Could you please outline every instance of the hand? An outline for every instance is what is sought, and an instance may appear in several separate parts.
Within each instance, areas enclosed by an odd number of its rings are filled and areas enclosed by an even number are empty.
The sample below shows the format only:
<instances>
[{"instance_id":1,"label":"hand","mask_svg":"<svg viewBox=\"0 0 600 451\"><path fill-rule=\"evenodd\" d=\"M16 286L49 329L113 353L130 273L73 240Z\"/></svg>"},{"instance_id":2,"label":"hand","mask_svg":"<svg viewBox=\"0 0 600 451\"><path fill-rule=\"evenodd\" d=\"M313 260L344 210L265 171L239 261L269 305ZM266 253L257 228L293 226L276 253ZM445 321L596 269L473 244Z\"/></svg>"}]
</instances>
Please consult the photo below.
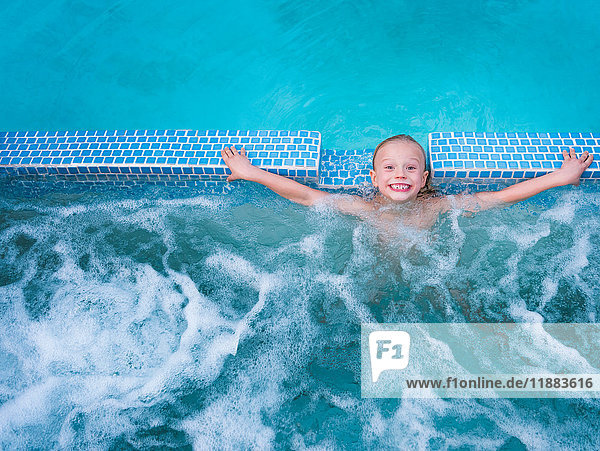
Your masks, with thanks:
<instances>
[{"instance_id":1,"label":"hand","mask_svg":"<svg viewBox=\"0 0 600 451\"><path fill-rule=\"evenodd\" d=\"M563 156L564 160L561 168L556 171L564 178L564 185L568 184L579 185L581 174L590 166L593 161L593 155L585 151L578 159L574 149L570 147L570 153L563 149Z\"/></svg>"},{"instance_id":2,"label":"hand","mask_svg":"<svg viewBox=\"0 0 600 451\"><path fill-rule=\"evenodd\" d=\"M221 150L221 155L225 163L231 171L231 175L227 179L227 181L231 181L239 179L247 179L253 171L256 171L256 167L252 165L246 155L244 147L241 148L241 154L233 145L231 148L227 147Z\"/></svg>"}]
</instances>

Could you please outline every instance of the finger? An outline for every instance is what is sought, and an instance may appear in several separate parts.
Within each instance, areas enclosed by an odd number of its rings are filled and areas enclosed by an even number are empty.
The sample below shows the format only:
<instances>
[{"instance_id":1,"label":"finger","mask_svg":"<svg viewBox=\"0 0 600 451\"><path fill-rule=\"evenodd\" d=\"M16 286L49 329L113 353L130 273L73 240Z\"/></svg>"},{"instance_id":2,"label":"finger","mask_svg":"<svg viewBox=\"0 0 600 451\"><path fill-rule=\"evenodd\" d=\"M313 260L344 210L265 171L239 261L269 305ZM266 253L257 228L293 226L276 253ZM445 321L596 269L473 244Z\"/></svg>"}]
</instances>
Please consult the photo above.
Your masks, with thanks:
<instances>
[{"instance_id":1,"label":"finger","mask_svg":"<svg viewBox=\"0 0 600 451\"><path fill-rule=\"evenodd\" d=\"M229 153L229 149L228 147L224 147L221 151L221 156L224 158L229 156L228 151Z\"/></svg>"},{"instance_id":2,"label":"finger","mask_svg":"<svg viewBox=\"0 0 600 451\"><path fill-rule=\"evenodd\" d=\"M594 159L594 158L593 154L588 154L586 157L585 164L586 168L590 166Z\"/></svg>"},{"instance_id":3,"label":"finger","mask_svg":"<svg viewBox=\"0 0 600 451\"><path fill-rule=\"evenodd\" d=\"M571 147L570 150L570 157L572 158L576 158L576 153L574 149L574 148Z\"/></svg>"},{"instance_id":4,"label":"finger","mask_svg":"<svg viewBox=\"0 0 600 451\"><path fill-rule=\"evenodd\" d=\"M569 156L566 150L567 149L563 149L562 153L563 155L563 159L566 160L567 160Z\"/></svg>"},{"instance_id":5,"label":"finger","mask_svg":"<svg viewBox=\"0 0 600 451\"><path fill-rule=\"evenodd\" d=\"M246 156L246 151L244 147L242 145L241 150L241 155Z\"/></svg>"}]
</instances>

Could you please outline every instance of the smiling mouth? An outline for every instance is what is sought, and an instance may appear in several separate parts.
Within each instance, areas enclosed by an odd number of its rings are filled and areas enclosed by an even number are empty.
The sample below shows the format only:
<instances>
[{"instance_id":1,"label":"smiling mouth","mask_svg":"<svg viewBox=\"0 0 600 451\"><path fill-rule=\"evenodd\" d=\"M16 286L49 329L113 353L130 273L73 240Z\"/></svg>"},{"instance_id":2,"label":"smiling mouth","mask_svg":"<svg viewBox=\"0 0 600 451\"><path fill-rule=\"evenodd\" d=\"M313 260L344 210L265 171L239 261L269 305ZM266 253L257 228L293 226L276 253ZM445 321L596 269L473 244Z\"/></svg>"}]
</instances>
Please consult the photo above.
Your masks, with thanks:
<instances>
[{"instance_id":1,"label":"smiling mouth","mask_svg":"<svg viewBox=\"0 0 600 451\"><path fill-rule=\"evenodd\" d=\"M411 186L412 185L401 183L397 183L399 184L390 184L389 187L394 191L404 192L409 190Z\"/></svg>"}]
</instances>

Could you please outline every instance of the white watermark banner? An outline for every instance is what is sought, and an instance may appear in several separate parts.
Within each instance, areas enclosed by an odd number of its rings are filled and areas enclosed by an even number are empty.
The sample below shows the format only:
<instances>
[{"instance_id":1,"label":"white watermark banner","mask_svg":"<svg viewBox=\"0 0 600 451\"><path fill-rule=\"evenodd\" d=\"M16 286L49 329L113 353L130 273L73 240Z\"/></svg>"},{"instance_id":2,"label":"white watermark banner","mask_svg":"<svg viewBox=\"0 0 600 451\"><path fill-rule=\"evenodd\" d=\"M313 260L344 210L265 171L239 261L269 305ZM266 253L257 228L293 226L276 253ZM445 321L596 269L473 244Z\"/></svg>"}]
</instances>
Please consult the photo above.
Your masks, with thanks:
<instances>
[{"instance_id":1,"label":"white watermark banner","mask_svg":"<svg viewBox=\"0 0 600 451\"><path fill-rule=\"evenodd\" d=\"M435 398L439 397L482 398L510 397L517 398L531 398L600 397L600 324L584 323L403 323L399 324L361 324L361 388L363 397Z\"/></svg>"}]
</instances>

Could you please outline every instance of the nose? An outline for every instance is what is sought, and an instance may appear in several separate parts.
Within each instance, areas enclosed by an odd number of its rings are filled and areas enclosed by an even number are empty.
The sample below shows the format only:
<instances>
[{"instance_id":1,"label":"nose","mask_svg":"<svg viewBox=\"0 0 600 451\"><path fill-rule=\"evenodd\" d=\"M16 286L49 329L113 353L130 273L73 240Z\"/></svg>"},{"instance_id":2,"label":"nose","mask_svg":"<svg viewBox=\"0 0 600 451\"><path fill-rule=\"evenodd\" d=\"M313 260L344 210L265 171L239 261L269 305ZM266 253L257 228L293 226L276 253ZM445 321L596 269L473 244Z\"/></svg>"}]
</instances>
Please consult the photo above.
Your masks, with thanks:
<instances>
[{"instance_id":1,"label":"nose","mask_svg":"<svg viewBox=\"0 0 600 451\"><path fill-rule=\"evenodd\" d=\"M405 178L404 169L400 167L397 167L394 174L396 178Z\"/></svg>"}]
</instances>

